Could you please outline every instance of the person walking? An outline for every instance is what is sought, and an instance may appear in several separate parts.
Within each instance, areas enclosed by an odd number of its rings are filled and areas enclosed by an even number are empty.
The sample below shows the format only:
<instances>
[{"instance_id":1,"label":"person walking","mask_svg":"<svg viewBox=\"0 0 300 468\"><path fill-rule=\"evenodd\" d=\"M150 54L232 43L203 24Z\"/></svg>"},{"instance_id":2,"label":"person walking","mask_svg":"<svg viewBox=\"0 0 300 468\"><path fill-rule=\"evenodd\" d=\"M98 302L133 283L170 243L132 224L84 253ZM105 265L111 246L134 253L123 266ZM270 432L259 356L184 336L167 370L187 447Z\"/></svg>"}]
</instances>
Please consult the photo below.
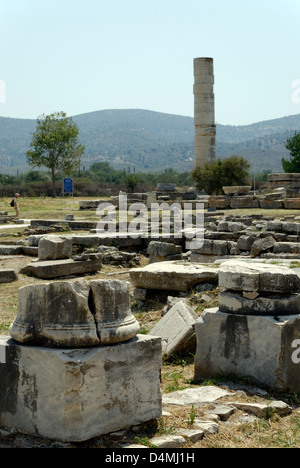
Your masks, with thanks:
<instances>
[{"instance_id":1,"label":"person walking","mask_svg":"<svg viewBox=\"0 0 300 468\"><path fill-rule=\"evenodd\" d=\"M19 216L19 212L21 204L20 204L19 200L20 194L18 193L16 193L14 199L13 198L14 204L14 206L13 204L16 214L17 219Z\"/></svg>"}]
</instances>

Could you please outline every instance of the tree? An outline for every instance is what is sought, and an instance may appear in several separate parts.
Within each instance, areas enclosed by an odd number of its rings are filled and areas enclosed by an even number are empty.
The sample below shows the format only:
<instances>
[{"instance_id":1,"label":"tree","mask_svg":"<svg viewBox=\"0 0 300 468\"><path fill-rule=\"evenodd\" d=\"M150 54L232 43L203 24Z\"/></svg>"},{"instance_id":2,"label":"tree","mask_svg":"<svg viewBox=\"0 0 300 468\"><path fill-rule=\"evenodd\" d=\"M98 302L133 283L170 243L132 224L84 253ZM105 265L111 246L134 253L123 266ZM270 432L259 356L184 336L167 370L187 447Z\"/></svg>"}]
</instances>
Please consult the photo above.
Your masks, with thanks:
<instances>
[{"instance_id":1,"label":"tree","mask_svg":"<svg viewBox=\"0 0 300 468\"><path fill-rule=\"evenodd\" d=\"M285 147L290 151L290 160L285 160L287 159L282 158L282 166L285 172L290 173L299 173L300 171L300 132L295 132L293 136L292 137L288 137L285 143Z\"/></svg>"},{"instance_id":2,"label":"tree","mask_svg":"<svg viewBox=\"0 0 300 468\"><path fill-rule=\"evenodd\" d=\"M246 184L248 181L250 165L246 159L238 156L233 156L225 159L218 159L212 163L208 163L203 167L197 166L192 173L192 177L199 191L203 190L208 194L223 194L222 186L242 185Z\"/></svg>"},{"instance_id":3,"label":"tree","mask_svg":"<svg viewBox=\"0 0 300 468\"><path fill-rule=\"evenodd\" d=\"M53 197L56 197L55 182L55 178L58 173L62 173L69 175L79 167L80 158L84 151L84 147L79 142L78 137L79 131L77 126L70 117L66 117L65 112L57 112L45 116L44 114L37 119L37 126L30 145L32 149L27 151L26 155L27 161L30 166L37 167L43 166L51 170L52 180L52 189Z\"/></svg>"},{"instance_id":4,"label":"tree","mask_svg":"<svg viewBox=\"0 0 300 468\"><path fill-rule=\"evenodd\" d=\"M134 174L131 174L127 176L124 181L128 192L133 193L135 189L139 182L139 180L138 176Z\"/></svg>"}]
</instances>

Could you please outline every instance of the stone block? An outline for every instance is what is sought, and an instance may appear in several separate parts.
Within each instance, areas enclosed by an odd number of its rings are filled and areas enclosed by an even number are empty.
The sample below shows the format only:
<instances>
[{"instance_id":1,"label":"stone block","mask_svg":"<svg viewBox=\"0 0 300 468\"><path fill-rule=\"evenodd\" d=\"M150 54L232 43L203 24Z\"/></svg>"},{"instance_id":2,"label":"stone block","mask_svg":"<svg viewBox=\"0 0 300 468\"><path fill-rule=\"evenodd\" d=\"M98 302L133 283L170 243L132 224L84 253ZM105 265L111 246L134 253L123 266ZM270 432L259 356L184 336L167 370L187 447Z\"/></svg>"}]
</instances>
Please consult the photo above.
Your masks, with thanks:
<instances>
[{"instance_id":1,"label":"stone block","mask_svg":"<svg viewBox=\"0 0 300 468\"><path fill-rule=\"evenodd\" d=\"M272 317L264 316L229 314L222 312L217 308L205 310L195 324L195 329L197 340L197 349L195 357L195 378L200 379L228 375L234 375L240 377L247 375L260 384L282 391L300 392L299 353L296 344L300 343L300 315Z\"/></svg>"},{"instance_id":2,"label":"stone block","mask_svg":"<svg viewBox=\"0 0 300 468\"><path fill-rule=\"evenodd\" d=\"M17 275L15 271L10 269L1 269L0 272L0 283L8 283L16 281L18 279Z\"/></svg>"},{"instance_id":3,"label":"stone block","mask_svg":"<svg viewBox=\"0 0 300 468\"><path fill-rule=\"evenodd\" d=\"M80 349L55 349L21 345L12 339L4 336L0 337L0 348L5 349L6 362L0 365L0 426L14 428L19 432L50 439L79 442L145 422L161 417L162 412L161 405L160 373L161 369L161 340L156 337L139 335L128 342L115 345Z\"/></svg>"},{"instance_id":4,"label":"stone block","mask_svg":"<svg viewBox=\"0 0 300 468\"><path fill-rule=\"evenodd\" d=\"M0 255L20 255L21 253L22 246L18 245L0 245Z\"/></svg>"},{"instance_id":5,"label":"stone block","mask_svg":"<svg viewBox=\"0 0 300 468\"><path fill-rule=\"evenodd\" d=\"M284 208L287 209L294 209L299 210L300 208L300 198L285 198L283 202L284 204Z\"/></svg>"},{"instance_id":6,"label":"stone block","mask_svg":"<svg viewBox=\"0 0 300 468\"><path fill-rule=\"evenodd\" d=\"M180 291L187 291L192 289L202 283L217 283L218 279L218 267L210 267L205 265L191 264L185 261L173 261L175 262L165 261L167 262L153 263L141 268L134 268L129 271L131 281L133 286L146 289Z\"/></svg>"},{"instance_id":7,"label":"stone block","mask_svg":"<svg viewBox=\"0 0 300 468\"><path fill-rule=\"evenodd\" d=\"M259 207L262 209L281 209L284 207L284 203L283 200L274 199L260 198L259 199ZM276 197L278 197L278 194L276 194Z\"/></svg>"},{"instance_id":8,"label":"stone block","mask_svg":"<svg viewBox=\"0 0 300 468\"><path fill-rule=\"evenodd\" d=\"M205 255L212 255L213 251L213 240L211 239L204 239L201 248L197 249L193 249L193 253Z\"/></svg>"},{"instance_id":9,"label":"stone block","mask_svg":"<svg viewBox=\"0 0 300 468\"><path fill-rule=\"evenodd\" d=\"M297 236L300 232L300 223L292 222L282 222L282 231L289 234L297 234Z\"/></svg>"},{"instance_id":10,"label":"stone block","mask_svg":"<svg viewBox=\"0 0 300 468\"><path fill-rule=\"evenodd\" d=\"M52 235L42 236L39 241L38 246L38 256L40 260L50 260L63 259L67 259L72 257L72 238Z\"/></svg>"},{"instance_id":11,"label":"stone block","mask_svg":"<svg viewBox=\"0 0 300 468\"><path fill-rule=\"evenodd\" d=\"M279 232L283 231L282 230L282 225L283 223L279 221L269 221L267 222L266 231Z\"/></svg>"},{"instance_id":12,"label":"stone block","mask_svg":"<svg viewBox=\"0 0 300 468\"><path fill-rule=\"evenodd\" d=\"M31 275L38 278L47 280L52 279L75 275L82 275L86 273L91 273L96 272L101 270L102 266L102 260L75 261L72 259L67 259L65 260L59 260L45 261L33 262L27 265L20 270L20 274L26 274Z\"/></svg>"},{"instance_id":13,"label":"stone block","mask_svg":"<svg viewBox=\"0 0 300 468\"><path fill-rule=\"evenodd\" d=\"M194 310L183 301L178 301L163 317L150 331L147 335L154 336L159 336L162 341L162 354L168 358L173 354L177 352L188 351L194 348L196 343L194 337L194 324L198 317Z\"/></svg>"},{"instance_id":14,"label":"stone block","mask_svg":"<svg viewBox=\"0 0 300 468\"><path fill-rule=\"evenodd\" d=\"M150 256L149 261L151 263L160 261L171 260L180 260L182 255L182 248L180 245L176 245L172 243L153 241L151 241L147 248L147 252Z\"/></svg>"},{"instance_id":15,"label":"stone block","mask_svg":"<svg viewBox=\"0 0 300 468\"><path fill-rule=\"evenodd\" d=\"M250 251L252 246L254 242L257 238L256 234L251 234L247 235L241 235L237 242L237 248L242 251Z\"/></svg>"},{"instance_id":16,"label":"stone block","mask_svg":"<svg viewBox=\"0 0 300 468\"><path fill-rule=\"evenodd\" d=\"M222 188L225 194L228 195L244 194L248 194L250 192L251 188L251 186L223 186Z\"/></svg>"},{"instance_id":17,"label":"stone block","mask_svg":"<svg viewBox=\"0 0 300 468\"><path fill-rule=\"evenodd\" d=\"M147 249L147 254L152 255L160 257L164 257L172 255L181 254L182 252L182 248L180 245L176 245L171 243L159 242L155 241L151 241Z\"/></svg>"},{"instance_id":18,"label":"stone block","mask_svg":"<svg viewBox=\"0 0 300 468\"><path fill-rule=\"evenodd\" d=\"M246 226L242 223L238 222L222 221L219 222L217 230L221 232L223 231L228 232L238 232L244 230Z\"/></svg>"},{"instance_id":19,"label":"stone block","mask_svg":"<svg viewBox=\"0 0 300 468\"><path fill-rule=\"evenodd\" d=\"M229 251L228 246L228 242L225 240L214 240L213 243L212 249L212 253L213 255L224 256L228 255Z\"/></svg>"},{"instance_id":20,"label":"stone block","mask_svg":"<svg viewBox=\"0 0 300 468\"><path fill-rule=\"evenodd\" d=\"M259 256L261 253L273 248L276 243L275 239L271 236L267 236L267 237L256 239L253 243L251 247L250 254L253 257Z\"/></svg>"},{"instance_id":21,"label":"stone block","mask_svg":"<svg viewBox=\"0 0 300 468\"><path fill-rule=\"evenodd\" d=\"M259 204L258 198L250 195L246 196L237 196L231 197L230 202L230 208L234 209L243 208L258 208Z\"/></svg>"},{"instance_id":22,"label":"stone block","mask_svg":"<svg viewBox=\"0 0 300 468\"><path fill-rule=\"evenodd\" d=\"M293 242L277 242L274 246L273 251L275 254L280 253L285 253L300 254L300 247L299 243Z\"/></svg>"},{"instance_id":23,"label":"stone block","mask_svg":"<svg viewBox=\"0 0 300 468\"><path fill-rule=\"evenodd\" d=\"M230 206L230 201L229 197L223 196L209 196L208 203L209 208L214 207L217 209L228 209Z\"/></svg>"},{"instance_id":24,"label":"stone block","mask_svg":"<svg viewBox=\"0 0 300 468\"><path fill-rule=\"evenodd\" d=\"M231 290L246 291L257 291L274 293L291 294L300 292L300 279L298 275L289 268L277 265L252 262L248 263L231 260L221 264L219 271L219 287Z\"/></svg>"},{"instance_id":25,"label":"stone block","mask_svg":"<svg viewBox=\"0 0 300 468\"><path fill-rule=\"evenodd\" d=\"M244 315L257 315L272 316L295 315L300 313L300 294L282 295L275 294L263 295L259 295L256 297L251 299L244 296L242 292L238 291L232 291L224 290L219 293L219 307L220 311L228 313Z\"/></svg>"}]
</instances>

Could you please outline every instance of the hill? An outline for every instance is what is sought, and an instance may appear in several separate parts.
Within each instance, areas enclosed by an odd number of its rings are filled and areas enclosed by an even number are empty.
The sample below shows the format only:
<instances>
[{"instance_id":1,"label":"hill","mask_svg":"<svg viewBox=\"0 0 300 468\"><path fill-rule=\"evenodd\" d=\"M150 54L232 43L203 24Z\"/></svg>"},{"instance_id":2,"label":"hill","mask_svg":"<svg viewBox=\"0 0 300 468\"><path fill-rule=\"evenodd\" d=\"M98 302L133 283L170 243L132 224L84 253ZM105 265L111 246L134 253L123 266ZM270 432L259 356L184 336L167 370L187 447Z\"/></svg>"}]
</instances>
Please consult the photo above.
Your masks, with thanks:
<instances>
[{"instance_id":1,"label":"hill","mask_svg":"<svg viewBox=\"0 0 300 468\"><path fill-rule=\"evenodd\" d=\"M189 171L193 168L194 150L194 129L193 118L137 109L131 110L105 110L72 116L80 131L80 141L86 148L80 167L89 167L93 162L107 161L116 169L124 168L129 171L161 171L169 167L179 171ZM283 144L288 136L296 130L300 130L300 114L242 126L234 126L217 124L217 133L216 146L217 157L227 157L234 154L245 157L249 160L256 171L268 170L274 172L282 170L281 158L289 155ZM17 171L23 172L27 170L25 154L29 147L32 135L36 127L36 121L32 119L16 119L0 117L0 172L16 174Z\"/></svg>"}]
</instances>

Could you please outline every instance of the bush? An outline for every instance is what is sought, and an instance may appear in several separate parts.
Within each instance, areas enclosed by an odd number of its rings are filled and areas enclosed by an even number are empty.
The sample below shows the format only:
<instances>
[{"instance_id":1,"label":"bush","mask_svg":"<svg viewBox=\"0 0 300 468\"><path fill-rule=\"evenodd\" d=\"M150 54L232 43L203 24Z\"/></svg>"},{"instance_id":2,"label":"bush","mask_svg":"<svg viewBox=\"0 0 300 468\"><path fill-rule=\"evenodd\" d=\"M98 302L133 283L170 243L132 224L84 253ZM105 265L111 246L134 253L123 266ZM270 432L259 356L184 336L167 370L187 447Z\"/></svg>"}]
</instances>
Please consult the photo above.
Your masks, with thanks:
<instances>
[{"instance_id":1,"label":"bush","mask_svg":"<svg viewBox=\"0 0 300 468\"><path fill-rule=\"evenodd\" d=\"M212 163L208 163L203 167L198 166L192 171L192 176L199 191L204 191L208 194L223 194L222 186L244 185L248 183L250 164L246 159L238 156L234 156L224 159L218 159Z\"/></svg>"}]
</instances>

